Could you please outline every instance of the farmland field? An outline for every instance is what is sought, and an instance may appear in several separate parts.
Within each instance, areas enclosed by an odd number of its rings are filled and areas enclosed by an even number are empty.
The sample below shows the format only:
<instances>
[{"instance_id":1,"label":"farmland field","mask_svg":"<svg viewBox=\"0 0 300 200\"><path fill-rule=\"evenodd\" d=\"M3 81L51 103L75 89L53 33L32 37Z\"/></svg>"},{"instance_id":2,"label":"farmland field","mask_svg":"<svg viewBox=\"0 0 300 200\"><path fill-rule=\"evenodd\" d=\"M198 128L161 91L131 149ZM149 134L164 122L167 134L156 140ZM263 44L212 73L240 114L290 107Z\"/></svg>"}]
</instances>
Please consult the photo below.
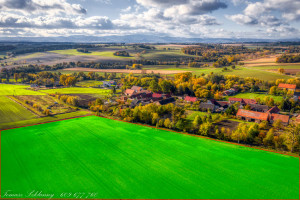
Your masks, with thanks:
<instances>
[{"instance_id":1,"label":"farmland field","mask_svg":"<svg viewBox=\"0 0 300 200\"><path fill-rule=\"evenodd\" d=\"M54 194L54 198L59 198L62 193L67 192L73 194L77 192L92 193L97 193L96 198L106 198L141 199L148 198L171 199L219 199L299 199L299 158L254 149L186 135L93 116L68 120L23 128L1 131L1 194L3 199L4 192L10 190L17 193L26 195L30 191L43 191L43 193Z\"/></svg>"},{"instance_id":2,"label":"farmland field","mask_svg":"<svg viewBox=\"0 0 300 200\"><path fill-rule=\"evenodd\" d=\"M17 103L5 96L0 96L0 122L1 124L4 123L14 122L24 120L36 118L36 115L35 115L19 104Z\"/></svg>"},{"instance_id":3,"label":"farmland field","mask_svg":"<svg viewBox=\"0 0 300 200\"><path fill-rule=\"evenodd\" d=\"M88 88L72 87L68 87L70 88L53 89L40 90L42 91L40 92L44 92L50 94L60 93L61 94L80 94L84 93L93 94L97 94L106 95L111 93L111 91L107 89Z\"/></svg>"},{"instance_id":4,"label":"farmland field","mask_svg":"<svg viewBox=\"0 0 300 200\"><path fill-rule=\"evenodd\" d=\"M88 80L87 81L83 81L76 83L76 86L81 87L96 87L104 84L103 83L102 81Z\"/></svg>"},{"instance_id":5,"label":"farmland field","mask_svg":"<svg viewBox=\"0 0 300 200\"><path fill-rule=\"evenodd\" d=\"M180 67L176 68L171 66L147 66L144 68L150 71L151 70L162 70L160 71L166 70L179 71L177 72L184 71L189 71L196 75L201 75L202 73L207 74L211 73L212 71L214 74L229 75L235 75L244 78L248 77L259 78L257 79L272 81L278 79L289 79L292 77L287 75L281 74L276 73L278 72L274 72L262 70L255 68L242 67L238 67L234 70L228 69L230 70L224 71L223 72L222 68L215 68L211 67L207 68L196 68Z\"/></svg>"},{"instance_id":6,"label":"farmland field","mask_svg":"<svg viewBox=\"0 0 300 200\"><path fill-rule=\"evenodd\" d=\"M242 93L232 96L227 96L226 99L227 100L230 98L239 98L250 99L261 98L259 99L264 100L265 97L269 97L274 99L275 102L280 102L283 98L282 96L268 95L270 94L260 93Z\"/></svg>"},{"instance_id":7,"label":"farmland field","mask_svg":"<svg viewBox=\"0 0 300 200\"><path fill-rule=\"evenodd\" d=\"M113 55L114 52L112 51L100 51L102 52L95 51L87 53L79 52L75 49L70 49L66 50L62 50L50 51L52 53L56 53L66 55L71 55L88 56L100 56L112 58L121 59L134 59L134 57L130 57L118 56Z\"/></svg>"},{"instance_id":8,"label":"farmland field","mask_svg":"<svg viewBox=\"0 0 300 200\"><path fill-rule=\"evenodd\" d=\"M35 91L27 89L30 88L29 86L21 85L2 84L1 84L0 85L0 95L46 95L42 93Z\"/></svg>"}]
</instances>

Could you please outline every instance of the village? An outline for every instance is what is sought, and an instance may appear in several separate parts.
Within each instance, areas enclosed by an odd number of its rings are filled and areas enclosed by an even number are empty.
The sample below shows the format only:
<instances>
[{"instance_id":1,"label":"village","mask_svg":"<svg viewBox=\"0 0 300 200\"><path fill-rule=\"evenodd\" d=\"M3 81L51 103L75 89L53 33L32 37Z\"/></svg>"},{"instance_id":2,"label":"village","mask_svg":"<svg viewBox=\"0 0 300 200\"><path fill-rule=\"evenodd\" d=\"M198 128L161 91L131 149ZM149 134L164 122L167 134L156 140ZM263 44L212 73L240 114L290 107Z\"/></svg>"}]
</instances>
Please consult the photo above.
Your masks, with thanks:
<instances>
[{"instance_id":1,"label":"village","mask_svg":"<svg viewBox=\"0 0 300 200\"><path fill-rule=\"evenodd\" d=\"M235 118L249 122L253 122L260 123L263 121L267 122L272 125L275 121L280 121L286 127L289 123L291 117L296 117L296 121L300 124L300 114L297 116L293 116L285 114L281 114L281 110L276 106L270 107L266 105L259 104L255 99L249 99L229 97L227 101L218 101L214 99L210 99L205 102L201 102L199 98L186 95L182 96L174 96L169 93L165 94L161 92L154 93L141 87L137 86L132 86L130 89L126 89L122 95L119 100L124 103L125 107L133 108L139 105L146 105L152 103L159 105L166 105L170 103L180 105L180 103L187 104L196 104L199 110L203 112L216 113L220 113L225 112L232 104L239 103L239 108ZM293 84L279 84L278 88L282 89L286 89L294 92L293 99L300 102L300 90ZM223 92L223 96L230 96L237 93L239 91L235 88L232 88Z\"/></svg>"}]
</instances>

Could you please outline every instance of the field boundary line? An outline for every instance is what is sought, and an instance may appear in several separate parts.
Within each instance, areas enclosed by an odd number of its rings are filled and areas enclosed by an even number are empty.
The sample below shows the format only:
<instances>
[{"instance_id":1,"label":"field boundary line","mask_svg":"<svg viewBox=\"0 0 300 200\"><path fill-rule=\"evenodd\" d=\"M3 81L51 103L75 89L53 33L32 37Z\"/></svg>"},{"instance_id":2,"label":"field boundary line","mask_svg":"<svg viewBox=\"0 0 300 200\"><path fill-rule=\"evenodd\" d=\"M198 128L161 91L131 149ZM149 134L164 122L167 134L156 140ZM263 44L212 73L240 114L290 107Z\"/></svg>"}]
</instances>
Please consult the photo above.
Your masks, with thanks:
<instances>
[{"instance_id":1,"label":"field boundary line","mask_svg":"<svg viewBox=\"0 0 300 200\"><path fill-rule=\"evenodd\" d=\"M299 158L299 164L300 162L300 156L292 155L291 155L277 151L273 150L259 148L244 144L240 144L228 141L216 139L199 135L187 133L185 132L179 132L172 130L164 128L159 128L151 126L152 125L142 124L136 123L124 121L125 120L115 119L103 116L100 116L94 115L101 118L104 118L119 121L132 124L148 127L149 128L158 129L175 133L187 135L196 137L200 137L200 138L212 140L221 142L235 145L239 146L248 147L253 149L265 151L275 153L284 155L294 157Z\"/></svg>"},{"instance_id":2,"label":"field boundary line","mask_svg":"<svg viewBox=\"0 0 300 200\"><path fill-rule=\"evenodd\" d=\"M79 118L91 116L95 116L91 114L86 114L88 115L84 115L72 117L61 119L55 120L44 122L32 124L23 126L16 127L12 128L2 129L0 131L0 135L2 130L3 131L15 129L27 127L38 125L46 124L49 123L62 121L66 120Z\"/></svg>"}]
</instances>

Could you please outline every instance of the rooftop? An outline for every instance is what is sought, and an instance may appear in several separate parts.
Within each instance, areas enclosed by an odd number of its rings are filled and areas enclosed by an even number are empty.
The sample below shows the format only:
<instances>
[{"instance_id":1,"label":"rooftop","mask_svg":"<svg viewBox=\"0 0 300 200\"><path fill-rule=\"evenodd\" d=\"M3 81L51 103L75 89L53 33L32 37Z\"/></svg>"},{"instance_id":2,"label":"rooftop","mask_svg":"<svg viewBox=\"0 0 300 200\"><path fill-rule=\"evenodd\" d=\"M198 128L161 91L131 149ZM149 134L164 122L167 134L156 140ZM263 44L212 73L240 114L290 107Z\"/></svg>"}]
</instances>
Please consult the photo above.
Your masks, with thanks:
<instances>
[{"instance_id":1,"label":"rooftop","mask_svg":"<svg viewBox=\"0 0 300 200\"><path fill-rule=\"evenodd\" d=\"M238 116L249 118L262 120L267 121L268 119L268 113L265 113L253 111L241 109L239 109L237 113L237 117Z\"/></svg>"}]
</instances>

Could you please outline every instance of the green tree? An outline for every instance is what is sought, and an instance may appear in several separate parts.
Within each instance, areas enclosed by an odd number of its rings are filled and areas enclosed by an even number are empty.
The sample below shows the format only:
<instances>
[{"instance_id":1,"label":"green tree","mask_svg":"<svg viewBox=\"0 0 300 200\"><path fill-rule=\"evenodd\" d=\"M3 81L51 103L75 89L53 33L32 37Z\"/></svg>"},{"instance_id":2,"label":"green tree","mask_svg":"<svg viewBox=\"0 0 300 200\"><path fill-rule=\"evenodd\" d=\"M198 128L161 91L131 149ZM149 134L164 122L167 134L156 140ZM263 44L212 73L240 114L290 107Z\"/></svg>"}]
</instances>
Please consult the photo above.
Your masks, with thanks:
<instances>
[{"instance_id":1,"label":"green tree","mask_svg":"<svg viewBox=\"0 0 300 200\"><path fill-rule=\"evenodd\" d=\"M171 122L169 118L167 118L166 120L165 118L164 125L166 128L171 128Z\"/></svg>"},{"instance_id":2,"label":"green tree","mask_svg":"<svg viewBox=\"0 0 300 200\"><path fill-rule=\"evenodd\" d=\"M273 146L274 144L274 130L272 127L268 132L266 136L263 140L264 145L267 146Z\"/></svg>"},{"instance_id":3,"label":"green tree","mask_svg":"<svg viewBox=\"0 0 300 200\"><path fill-rule=\"evenodd\" d=\"M286 127L287 134L287 138L286 143L290 146L291 152L293 152L296 144L300 145L299 143L300 141L300 124L298 124L295 122L291 122L287 128Z\"/></svg>"}]
</instances>

